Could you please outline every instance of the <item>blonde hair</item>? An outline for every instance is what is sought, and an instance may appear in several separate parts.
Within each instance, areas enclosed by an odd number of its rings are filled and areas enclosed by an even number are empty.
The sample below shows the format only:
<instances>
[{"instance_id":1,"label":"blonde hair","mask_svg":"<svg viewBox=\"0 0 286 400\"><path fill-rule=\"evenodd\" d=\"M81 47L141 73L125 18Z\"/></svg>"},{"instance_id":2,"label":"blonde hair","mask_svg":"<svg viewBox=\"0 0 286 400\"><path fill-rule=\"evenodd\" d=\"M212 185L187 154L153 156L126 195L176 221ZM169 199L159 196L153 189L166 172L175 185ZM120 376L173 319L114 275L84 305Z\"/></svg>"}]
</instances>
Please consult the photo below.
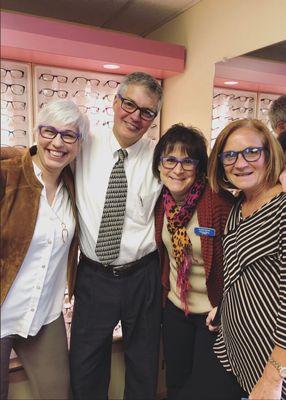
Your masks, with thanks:
<instances>
[{"instance_id":1,"label":"blonde hair","mask_svg":"<svg viewBox=\"0 0 286 400\"><path fill-rule=\"evenodd\" d=\"M242 119L231 122L223 129L217 138L209 158L208 173L208 177L210 185L215 192L219 192L220 188L225 190L235 188L226 178L223 164L220 160L219 155L224 149L226 142L232 133L241 128L248 128L252 129L260 135L265 152L266 173L265 176L265 185L273 186L278 182L280 173L281 173L284 167L284 156L282 148L276 138L262 122L256 119Z\"/></svg>"}]
</instances>

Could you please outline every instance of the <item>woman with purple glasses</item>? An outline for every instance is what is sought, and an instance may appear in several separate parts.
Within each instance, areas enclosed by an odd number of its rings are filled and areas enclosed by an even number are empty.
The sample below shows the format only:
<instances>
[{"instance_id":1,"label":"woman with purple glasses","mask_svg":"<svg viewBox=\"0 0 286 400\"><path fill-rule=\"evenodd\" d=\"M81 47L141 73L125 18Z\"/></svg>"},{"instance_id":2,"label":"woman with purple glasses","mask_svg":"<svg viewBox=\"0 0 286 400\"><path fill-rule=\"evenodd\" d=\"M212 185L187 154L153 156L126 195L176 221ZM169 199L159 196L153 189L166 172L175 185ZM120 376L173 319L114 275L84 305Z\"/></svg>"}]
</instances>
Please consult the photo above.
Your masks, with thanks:
<instances>
[{"instance_id":1,"label":"woman with purple glasses","mask_svg":"<svg viewBox=\"0 0 286 400\"><path fill-rule=\"evenodd\" d=\"M89 130L89 121L72 101L61 100L49 103L39 113L37 126L34 131L35 145L25 152L21 151L9 155L9 150L1 164L0 187L1 215L1 358L1 400L7 399L8 393L9 360L12 349L17 353L27 374L34 399L69 399L69 378L68 349L64 321L61 311L65 288L68 281L69 297L73 294L77 257L77 239L76 212L73 177L69 164L73 161L81 148L81 144Z\"/></svg>"},{"instance_id":2,"label":"woman with purple glasses","mask_svg":"<svg viewBox=\"0 0 286 400\"><path fill-rule=\"evenodd\" d=\"M244 393L235 380L234 376L223 369L212 351L216 333L210 333L206 325L206 318L211 309L221 302L223 286L222 261L222 246L221 239L227 218L232 205L232 197L228 192L217 194L212 192L207 182L206 173L208 160L206 142L201 132L194 128L178 124L172 126L160 139L155 149L153 163L153 173L165 185L156 207L156 238L160 254L162 270L162 282L164 291L163 340L166 365L166 377L168 400L203 400L212 399L239 400Z\"/></svg>"}]
</instances>

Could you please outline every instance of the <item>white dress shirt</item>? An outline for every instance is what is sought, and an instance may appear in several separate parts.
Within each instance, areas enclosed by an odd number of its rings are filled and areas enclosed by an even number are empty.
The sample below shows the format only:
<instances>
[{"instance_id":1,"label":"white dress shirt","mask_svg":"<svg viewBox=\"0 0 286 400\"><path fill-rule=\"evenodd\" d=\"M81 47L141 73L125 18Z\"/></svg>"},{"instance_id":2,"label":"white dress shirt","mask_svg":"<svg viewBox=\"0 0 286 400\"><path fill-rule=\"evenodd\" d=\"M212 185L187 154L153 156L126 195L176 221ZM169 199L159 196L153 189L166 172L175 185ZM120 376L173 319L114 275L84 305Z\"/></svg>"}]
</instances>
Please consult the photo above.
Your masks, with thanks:
<instances>
[{"instance_id":1,"label":"white dress shirt","mask_svg":"<svg viewBox=\"0 0 286 400\"><path fill-rule=\"evenodd\" d=\"M41 170L33 163L35 175L43 185L40 199L39 210L32 240L22 265L13 283L1 308L1 338L14 333L25 338L36 335L42 326L55 320L60 316L66 284L68 254L71 241L74 235L75 223L70 200L67 191L61 182L58 186L53 203L49 205L44 184L41 177ZM68 230L68 239L63 244L62 235L62 222L64 222ZM15 221L16 224L22 221Z\"/></svg>"},{"instance_id":2,"label":"white dress shirt","mask_svg":"<svg viewBox=\"0 0 286 400\"><path fill-rule=\"evenodd\" d=\"M154 206L161 190L161 185L152 173L152 162L154 146L151 140L144 138L126 149L129 156L123 161L128 184L128 190L126 204L126 209L119 257L112 263L118 265L134 261L155 250ZM105 199L109 179L112 169L118 158L117 150L121 149L112 131L108 133L97 132L91 136L83 143L81 152L76 159L76 194L81 232L80 237L81 250L88 258L98 261L95 250Z\"/></svg>"}]
</instances>

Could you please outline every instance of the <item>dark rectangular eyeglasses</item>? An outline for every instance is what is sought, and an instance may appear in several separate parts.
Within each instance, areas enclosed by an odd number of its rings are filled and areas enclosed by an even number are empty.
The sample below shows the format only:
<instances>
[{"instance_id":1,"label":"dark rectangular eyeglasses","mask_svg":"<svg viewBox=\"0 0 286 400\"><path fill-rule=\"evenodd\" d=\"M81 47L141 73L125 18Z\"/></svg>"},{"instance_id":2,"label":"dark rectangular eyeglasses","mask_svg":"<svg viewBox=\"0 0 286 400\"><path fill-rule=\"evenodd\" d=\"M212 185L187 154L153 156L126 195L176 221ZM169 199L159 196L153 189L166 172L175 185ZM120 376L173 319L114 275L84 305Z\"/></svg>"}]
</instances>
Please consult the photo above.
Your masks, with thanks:
<instances>
[{"instance_id":1,"label":"dark rectangular eyeglasses","mask_svg":"<svg viewBox=\"0 0 286 400\"><path fill-rule=\"evenodd\" d=\"M232 150L223 152L218 155L222 163L226 166L235 164L238 158L238 155L241 154L246 162L254 162L259 160L261 156L263 150L265 150L264 147L248 147L241 151L234 151Z\"/></svg>"},{"instance_id":2,"label":"dark rectangular eyeglasses","mask_svg":"<svg viewBox=\"0 0 286 400\"><path fill-rule=\"evenodd\" d=\"M135 102L127 98L125 98L119 94L117 94L117 96L121 101L121 108L128 113L131 114L137 111L138 109L140 112L140 117L144 120L148 121L152 121L157 116L157 112L154 111L147 108L142 108L138 106Z\"/></svg>"}]
</instances>

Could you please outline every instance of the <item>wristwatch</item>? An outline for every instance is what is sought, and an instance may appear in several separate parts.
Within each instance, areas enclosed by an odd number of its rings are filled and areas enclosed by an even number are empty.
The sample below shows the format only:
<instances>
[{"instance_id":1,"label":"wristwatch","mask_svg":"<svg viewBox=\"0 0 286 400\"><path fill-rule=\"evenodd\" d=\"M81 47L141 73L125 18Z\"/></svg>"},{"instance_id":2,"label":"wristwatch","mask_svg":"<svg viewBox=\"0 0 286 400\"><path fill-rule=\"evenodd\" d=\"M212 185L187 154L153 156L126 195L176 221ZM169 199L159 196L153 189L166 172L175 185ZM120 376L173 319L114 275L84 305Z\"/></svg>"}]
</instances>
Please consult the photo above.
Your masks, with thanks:
<instances>
[{"instance_id":1,"label":"wristwatch","mask_svg":"<svg viewBox=\"0 0 286 400\"><path fill-rule=\"evenodd\" d=\"M278 371L281 378L286 378L286 366L284 366L282 365L271 357L269 357L269 361L277 370Z\"/></svg>"}]
</instances>

